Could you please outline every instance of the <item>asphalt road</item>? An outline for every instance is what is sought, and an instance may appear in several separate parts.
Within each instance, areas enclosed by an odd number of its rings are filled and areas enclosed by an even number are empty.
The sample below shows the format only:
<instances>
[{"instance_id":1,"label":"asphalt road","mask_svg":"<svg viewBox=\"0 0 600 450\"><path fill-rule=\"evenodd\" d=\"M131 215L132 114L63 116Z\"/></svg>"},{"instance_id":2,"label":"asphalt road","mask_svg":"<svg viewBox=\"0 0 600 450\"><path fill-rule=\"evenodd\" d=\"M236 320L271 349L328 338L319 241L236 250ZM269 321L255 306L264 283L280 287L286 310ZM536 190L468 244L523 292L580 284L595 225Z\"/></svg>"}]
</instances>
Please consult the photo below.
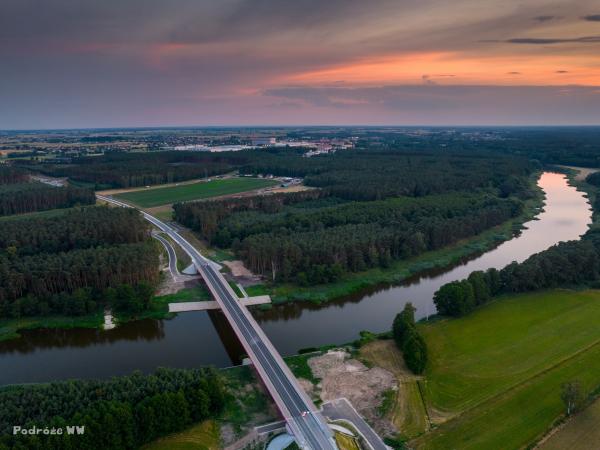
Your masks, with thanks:
<instances>
[{"instance_id":1,"label":"asphalt road","mask_svg":"<svg viewBox=\"0 0 600 450\"><path fill-rule=\"evenodd\" d=\"M169 268L172 276L176 276L180 275L179 271L177 267L177 257L174 249L170 242L159 235L154 233L153 237L161 242L167 251L169 259Z\"/></svg>"},{"instance_id":2,"label":"asphalt road","mask_svg":"<svg viewBox=\"0 0 600 450\"><path fill-rule=\"evenodd\" d=\"M332 433L325 421L312 402L304 392L275 349L245 307L240 303L228 284L220 273L218 265L204 257L174 229L151 215L142 212L144 218L166 233L188 253L214 294L235 331L285 418L300 447L304 449L321 450L337 450ZM124 207L132 207L125 203L103 196L97 196L102 200Z\"/></svg>"}]
</instances>

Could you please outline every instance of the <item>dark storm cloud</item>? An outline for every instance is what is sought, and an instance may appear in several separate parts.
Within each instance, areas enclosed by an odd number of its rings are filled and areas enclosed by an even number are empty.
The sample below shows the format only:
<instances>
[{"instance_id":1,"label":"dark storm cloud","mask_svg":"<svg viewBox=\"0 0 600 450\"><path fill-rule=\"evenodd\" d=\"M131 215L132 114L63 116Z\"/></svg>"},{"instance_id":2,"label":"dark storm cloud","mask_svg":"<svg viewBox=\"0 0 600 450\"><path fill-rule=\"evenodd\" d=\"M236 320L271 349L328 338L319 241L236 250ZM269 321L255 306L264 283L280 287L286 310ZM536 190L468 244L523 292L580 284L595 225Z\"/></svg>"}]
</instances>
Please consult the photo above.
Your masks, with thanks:
<instances>
[{"instance_id":1,"label":"dark storm cloud","mask_svg":"<svg viewBox=\"0 0 600 450\"><path fill-rule=\"evenodd\" d=\"M558 17L553 15L541 15L534 17L533 20L541 23L559 19L562 17Z\"/></svg>"},{"instance_id":2,"label":"dark storm cloud","mask_svg":"<svg viewBox=\"0 0 600 450\"><path fill-rule=\"evenodd\" d=\"M596 22L600 22L600 14L595 14L593 15L588 15L582 18L585 20L588 21Z\"/></svg>"},{"instance_id":3,"label":"dark storm cloud","mask_svg":"<svg viewBox=\"0 0 600 450\"><path fill-rule=\"evenodd\" d=\"M560 74L565 74L570 72L566 70L558 70L556 71L555 72L555 73Z\"/></svg>"},{"instance_id":4,"label":"dark storm cloud","mask_svg":"<svg viewBox=\"0 0 600 450\"><path fill-rule=\"evenodd\" d=\"M506 73L509 75L521 75L521 72L515 71L511 71Z\"/></svg>"},{"instance_id":5,"label":"dark storm cloud","mask_svg":"<svg viewBox=\"0 0 600 450\"><path fill-rule=\"evenodd\" d=\"M519 44L523 44L546 45L550 44L571 43L600 43L600 36L583 36L585 37L571 38L514 38L503 41L507 43Z\"/></svg>"}]
</instances>

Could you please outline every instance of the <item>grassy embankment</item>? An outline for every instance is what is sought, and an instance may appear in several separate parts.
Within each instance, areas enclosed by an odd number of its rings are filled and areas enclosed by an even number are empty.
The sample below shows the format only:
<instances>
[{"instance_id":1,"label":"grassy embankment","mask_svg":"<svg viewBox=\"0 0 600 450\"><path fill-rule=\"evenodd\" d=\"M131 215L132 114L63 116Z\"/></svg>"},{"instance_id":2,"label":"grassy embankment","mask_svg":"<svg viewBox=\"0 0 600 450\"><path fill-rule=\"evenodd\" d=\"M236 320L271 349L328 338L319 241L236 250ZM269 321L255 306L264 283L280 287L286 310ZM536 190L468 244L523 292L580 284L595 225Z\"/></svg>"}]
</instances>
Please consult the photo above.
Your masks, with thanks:
<instances>
[{"instance_id":1,"label":"grassy embankment","mask_svg":"<svg viewBox=\"0 0 600 450\"><path fill-rule=\"evenodd\" d=\"M501 448L505 449L522 448L539 439L564 413L564 407L560 398L561 384L568 381L579 380L586 396L600 385L600 330L597 325L600 318L600 291L593 290L579 291L553 290L500 298L461 319L448 319L418 325L428 344L430 361L421 385L432 421L440 425L410 443L416 448L441 449L451 448L472 449Z\"/></svg>"},{"instance_id":2,"label":"grassy embankment","mask_svg":"<svg viewBox=\"0 0 600 450\"><path fill-rule=\"evenodd\" d=\"M200 182L192 184L186 184L178 186L153 188L120 193L113 196L116 198L127 201L143 208L147 208L179 202L195 200L238 193L267 187L276 185L278 182L274 180L255 178L228 178L215 180L208 182Z\"/></svg>"},{"instance_id":3,"label":"grassy embankment","mask_svg":"<svg viewBox=\"0 0 600 450\"><path fill-rule=\"evenodd\" d=\"M221 448L220 441L220 431L218 423L212 420L208 420L195 425L182 432L165 437L143 447L144 450L217 450Z\"/></svg>"},{"instance_id":4,"label":"grassy embankment","mask_svg":"<svg viewBox=\"0 0 600 450\"><path fill-rule=\"evenodd\" d=\"M249 295L255 295L259 292L271 295L274 304L292 301L310 301L318 303L325 302L361 291L368 288L383 284L398 284L412 276L431 270L441 269L453 266L463 260L485 252L512 238L516 231L520 230L524 223L532 219L539 213L543 203L544 195L542 190L535 184L536 179L532 179L532 188L535 194L534 198L526 201L523 213L517 217L471 238L461 240L445 248L424 253L414 258L395 262L388 268L375 268L362 272L345 274L340 281L332 283L307 287L303 287L290 283L273 285L269 284L261 285L246 289Z\"/></svg>"},{"instance_id":5,"label":"grassy embankment","mask_svg":"<svg viewBox=\"0 0 600 450\"><path fill-rule=\"evenodd\" d=\"M384 368L396 376L398 383L398 390L391 392L389 405L385 405L385 416L397 429L401 430L402 435L409 438L418 436L428 429L429 425L427 414L419 388L418 381L421 377L414 376L406 366L401 353L393 340L376 340L360 347L359 352L360 358L373 366Z\"/></svg>"}]
</instances>

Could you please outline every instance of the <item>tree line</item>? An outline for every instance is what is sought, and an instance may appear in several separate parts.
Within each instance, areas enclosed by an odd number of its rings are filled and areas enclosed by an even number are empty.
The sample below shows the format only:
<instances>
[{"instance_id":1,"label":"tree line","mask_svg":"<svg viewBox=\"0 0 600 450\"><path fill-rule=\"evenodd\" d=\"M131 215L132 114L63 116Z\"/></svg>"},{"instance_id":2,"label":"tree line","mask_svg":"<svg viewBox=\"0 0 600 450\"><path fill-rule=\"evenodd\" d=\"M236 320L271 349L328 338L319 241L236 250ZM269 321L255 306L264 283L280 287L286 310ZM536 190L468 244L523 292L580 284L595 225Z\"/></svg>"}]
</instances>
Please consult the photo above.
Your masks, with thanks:
<instances>
[{"instance_id":1,"label":"tree line","mask_svg":"<svg viewBox=\"0 0 600 450\"><path fill-rule=\"evenodd\" d=\"M492 268L484 272L478 271L471 273L467 279L448 283L442 286L433 296L439 314L450 316L461 316L469 313L476 307L485 303L494 297L503 294L516 293L556 287L598 282L600 278L600 232L590 232L580 241L561 242L542 252L533 255L521 263L514 262L500 270Z\"/></svg>"},{"instance_id":2,"label":"tree line","mask_svg":"<svg viewBox=\"0 0 600 450\"><path fill-rule=\"evenodd\" d=\"M50 218L18 219L7 221L0 231L0 317L15 318L26 316L55 314L80 315L95 311L108 303L118 310L140 311L147 308L159 276L158 265L159 248L149 237L149 227L136 211L116 208L94 207L81 209Z\"/></svg>"},{"instance_id":3,"label":"tree line","mask_svg":"<svg viewBox=\"0 0 600 450\"><path fill-rule=\"evenodd\" d=\"M51 209L72 207L76 205L87 205L94 204L96 200L93 191L87 189L69 186L63 187L56 187L37 182L23 182L25 183L7 184L0 185L0 216L26 213Z\"/></svg>"},{"instance_id":4,"label":"tree line","mask_svg":"<svg viewBox=\"0 0 600 450\"><path fill-rule=\"evenodd\" d=\"M398 313L394 320L392 328L392 335L398 348L402 353L406 365L414 374L422 374L427 364L428 356L426 342L418 331L415 325L414 313L416 309L409 301L405 306L402 312Z\"/></svg>"},{"instance_id":5,"label":"tree line","mask_svg":"<svg viewBox=\"0 0 600 450\"><path fill-rule=\"evenodd\" d=\"M265 275L276 281L295 281L301 284L333 282L346 272L358 272L374 267L388 267L393 261L406 258L443 247L460 239L474 235L520 214L522 210L522 202L514 198L505 199L484 193L455 193L415 198L410 197L390 198L385 200L358 202L341 200L324 192L292 198L287 205L260 207L262 199L253 205L247 200L239 203L217 202L197 202L175 205L176 219L197 231L212 244L222 247L231 247L252 271ZM275 198L272 203L277 204L279 199Z\"/></svg>"},{"instance_id":6,"label":"tree line","mask_svg":"<svg viewBox=\"0 0 600 450\"><path fill-rule=\"evenodd\" d=\"M11 184L23 183L27 181L29 177L26 171L12 166L7 164L0 164L0 185Z\"/></svg>"},{"instance_id":7,"label":"tree line","mask_svg":"<svg viewBox=\"0 0 600 450\"><path fill-rule=\"evenodd\" d=\"M175 151L140 153L111 152L99 157L81 157L73 159L73 164L51 164L27 165L27 167L51 176L68 177L73 180L91 184L98 188L118 187L123 188L168 183L216 175L228 172L237 168L239 156L231 155L224 157L219 153Z\"/></svg>"},{"instance_id":8,"label":"tree line","mask_svg":"<svg viewBox=\"0 0 600 450\"><path fill-rule=\"evenodd\" d=\"M57 449L112 449L116 450L135 449L157 438L183 429L194 423L218 416L225 406L227 395L222 377L215 369L167 369L163 368L150 375L135 374L104 380L75 380L55 382L46 384L11 386L0 389L0 449ZM33 427L64 428L69 425L85 426L84 435L70 435L65 432L60 435L12 435L15 424L27 430Z\"/></svg>"},{"instance_id":9,"label":"tree line","mask_svg":"<svg viewBox=\"0 0 600 450\"><path fill-rule=\"evenodd\" d=\"M22 256L40 253L54 253L106 245L142 242L146 240L148 236L149 228L146 221L142 220L138 212L127 208L112 208L105 206L78 208L64 213L59 216L50 218L42 217L32 217L25 220L18 219L5 221L0 228L0 252Z\"/></svg>"}]
</instances>

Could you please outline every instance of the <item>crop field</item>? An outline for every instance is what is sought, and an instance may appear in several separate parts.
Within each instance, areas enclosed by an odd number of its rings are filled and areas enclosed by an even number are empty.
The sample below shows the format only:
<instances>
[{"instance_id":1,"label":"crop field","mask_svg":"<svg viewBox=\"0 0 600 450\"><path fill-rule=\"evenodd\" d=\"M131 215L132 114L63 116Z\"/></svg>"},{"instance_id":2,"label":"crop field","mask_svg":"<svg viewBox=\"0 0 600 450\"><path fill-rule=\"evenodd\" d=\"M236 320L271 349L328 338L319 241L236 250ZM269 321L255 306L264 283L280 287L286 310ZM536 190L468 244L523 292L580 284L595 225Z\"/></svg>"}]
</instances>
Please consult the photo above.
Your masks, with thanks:
<instances>
[{"instance_id":1,"label":"crop field","mask_svg":"<svg viewBox=\"0 0 600 450\"><path fill-rule=\"evenodd\" d=\"M491 448L516 449L526 446L543 435L565 410L560 397L562 383L579 379L585 396L600 384L600 330L597 325L600 318L600 290L576 291L554 290L500 299L466 317L419 325L429 347L430 362L423 385L430 415L442 424L411 443L417 448L440 448L483 449Z\"/></svg>"},{"instance_id":2,"label":"crop field","mask_svg":"<svg viewBox=\"0 0 600 450\"><path fill-rule=\"evenodd\" d=\"M114 197L133 203L138 206L145 208L185 201L195 200L244 192L276 185L278 181L256 178L229 178L215 180L208 182L201 182L161 188L151 188L115 194Z\"/></svg>"},{"instance_id":3,"label":"crop field","mask_svg":"<svg viewBox=\"0 0 600 450\"><path fill-rule=\"evenodd\" d=\"M540 446L540 450L562 450L566 449L573 450L596 450L600 440L600 400L596 400L594 403L576 415L546 441Z\"/></svg>"}]
</instances>

